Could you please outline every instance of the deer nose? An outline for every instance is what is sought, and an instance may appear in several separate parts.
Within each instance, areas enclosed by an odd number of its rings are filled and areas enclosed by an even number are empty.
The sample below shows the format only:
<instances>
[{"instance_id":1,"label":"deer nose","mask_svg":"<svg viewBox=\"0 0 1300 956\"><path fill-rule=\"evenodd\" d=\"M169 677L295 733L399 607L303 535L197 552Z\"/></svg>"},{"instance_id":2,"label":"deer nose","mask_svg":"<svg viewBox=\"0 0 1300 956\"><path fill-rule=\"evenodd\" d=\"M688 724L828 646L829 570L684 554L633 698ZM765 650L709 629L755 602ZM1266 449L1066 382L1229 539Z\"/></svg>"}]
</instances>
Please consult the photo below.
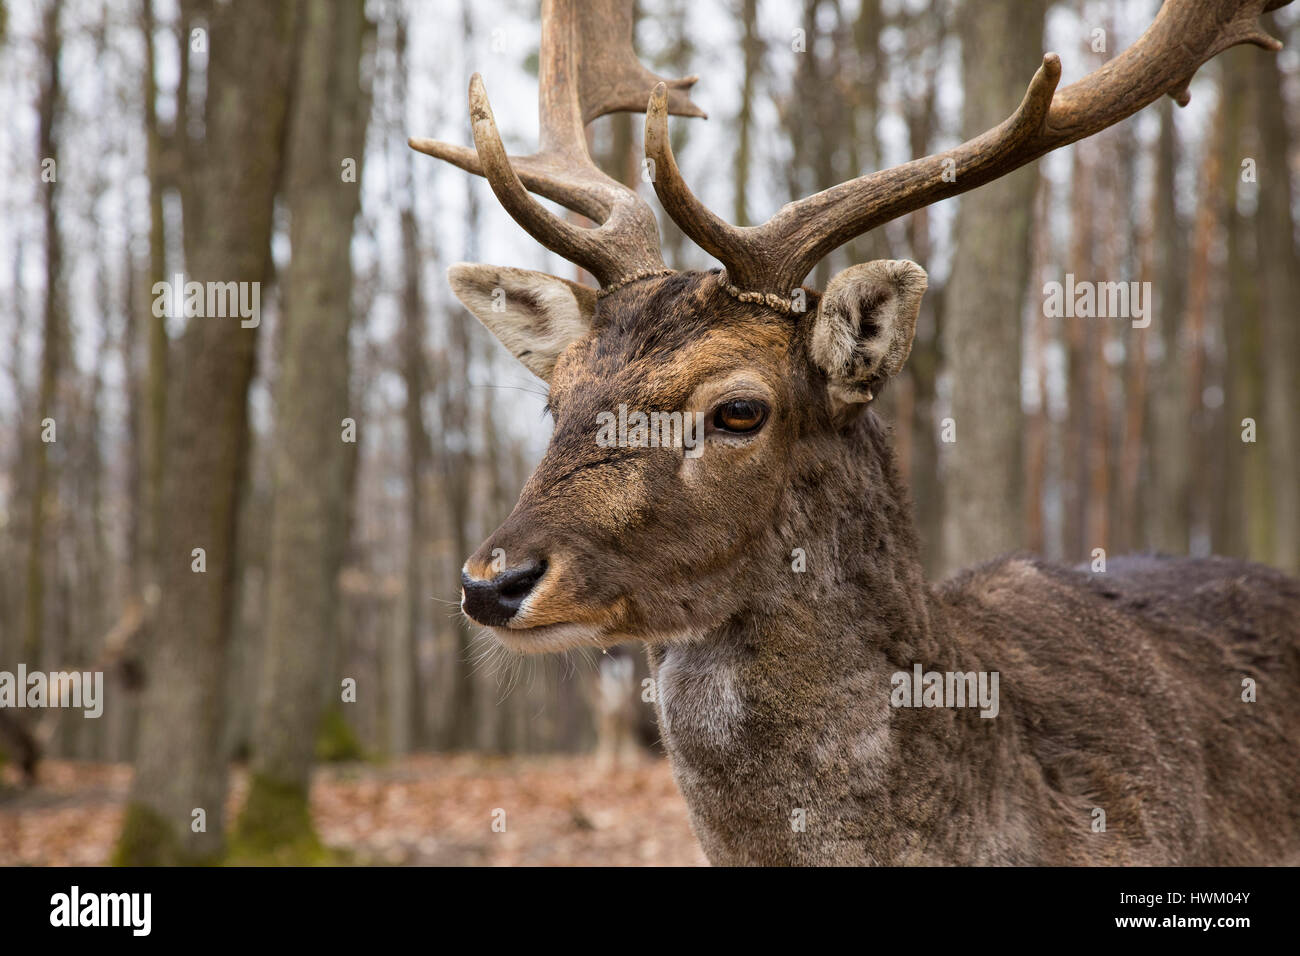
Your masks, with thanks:
<instances>
[{"instance_id":1,"label":"deer nose","mask_svg":"<svg viewBox=\"0 0 1300 956\"><path fill-rule=\"evenodd\" d=\"M466 571L462 571L462 610L472 619L478 623L489 626L503 626L518 612L519 608L546 572L548 564L543 560L532 560L524 565L504 570L491 579L479 579L470 576Z\"/></svg>"}]
</instances>

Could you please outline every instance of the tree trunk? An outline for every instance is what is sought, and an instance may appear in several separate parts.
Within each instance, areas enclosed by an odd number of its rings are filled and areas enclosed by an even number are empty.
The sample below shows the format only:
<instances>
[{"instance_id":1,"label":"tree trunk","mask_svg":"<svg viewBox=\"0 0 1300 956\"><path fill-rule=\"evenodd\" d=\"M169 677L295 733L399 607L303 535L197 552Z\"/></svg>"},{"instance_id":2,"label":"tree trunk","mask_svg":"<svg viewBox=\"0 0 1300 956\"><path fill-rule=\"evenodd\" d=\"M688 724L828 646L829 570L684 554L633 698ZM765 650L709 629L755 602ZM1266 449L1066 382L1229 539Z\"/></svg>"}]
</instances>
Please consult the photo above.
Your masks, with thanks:
<instances>
[{"instance_id":1,"label":"tree trunk","mask_svg":"<svg viewBox=\"0 0 1300 956\"><path fill-rule=\"evenodd\" d=\"M253 779L238 831L239 850L255 856L275 850L307 854L317 847L308 809L309 784L323 704L321 686L333 679L325 670L337 621L338 587L347 524L347 450L343 422L349 415L349 333L352 305L351 237L360 202L360 177L368 103L359 79L365 20L362 1L300 0L297 62L289 115L285 194L290 214L291 259L284 279L283 350L277 385L267 631L261 670L261 694L254 735Z\"/></svg>"},{"instance_id":2,"label":"tree trunk","mask_svg":"<svg viewBox=\"0 0 1300 956\"><path fill-rule=\"evenodd\" d=\"M684 75L688 72L694 56L693 32L688 23L687 9L692 5L690 0L665 0L658 19L668 38L663 54L655 65L657 72L672 76ZM686 250L694 248L670 216L660 215L660 224L664 262L676 268L684 268ZM671 125L669 134L674 155L680 157L689 152L686 148L692 124L680 122Z\"/></svg>"},{"instance_id":3,"label":"tree trunk","mask_svg":"<svg viewBox=\"0 0 1300 956\"><path fill-rule=\"evenodd\" d=\"M1218 186L1212 187L1221 199L1219 213L1227 247L1223 275L1223 297L1218 310L1224 350L1219 371L1224 399L1215 413L1214 441L1218 450L1206 460L1222 493L1211 494L1212 548L1216 554L1258 558L1268 551L1267 529L1255 520L1267 504L1264 451L1258 442L1251 444L1242 441L1243 418L1260 419L1261 367L1259 355L1259 317L1254 249L1254 223L1238 201L1243 194L1243 159L1258 155L1250 144L1254 114L1251 51L1242 48L1226 51L1221 62L1221 98L1226 111Z\"/></svg>"},{"instance_id":4,"label":"tree trunk","mask_svg":"<svg viewBox=\"0 0 1300 956\"><path fill-rule=\"evenodd\" d=\"M1218 211L1217 190L1206 188L1201 191L1191 243L1186 321L1187 335L1187 383L1185 412L1189 426L1189 461L1192 465L1188 488L1188 550L1192 555L1203 556L1210 553L1210 469L1207 464L1214 456L1210 432L1210 418L1204 399L1207 380L1207 333L1213 253ZM1224 98L1220 97L1207 139L1197 182L1206 184L1219 182L1221 143L1224 137L1226 111Z\"/></svg>"},{"instance_id":5,"label":"tree trunk","mask_svg":"<svg viewBox=\"0 0 1300 956\"><path fill-rule=\"evenodd\" d=\"M434 451L436 470L442 487L454 556L444 584L450 593L459 594L461 565L473 548L469 512L472 504L470 483L475 463L469 432L469 370L473 356L470 313L456 303L447 312L447 347L440 357L435 377L439 423ZM450 664L446 714L442 744L446 749L470 749L488 744L479 727L482 678L475 675L473 639L477 631L463 615L456 614L449 643L450 661L444 656L443 664ZM467 196L464 259L471 262L477 259L478 206L473 183L466 182ZM462 8L463 37L468 44L474 33L473 14L467 1Z\"/></svg>"},{"instance_id":6,"label":"tree trunk","mask_svg":"<svg viewBox=\"0 0 1300 956\"><path fill-rule=\"evenodd\" d=\"M61 0L51 0L43 13L42 40L43 68L38 105L39 127L38 166L42 171L41 193L45 246L45 281L42 330L43 346L36 412L32 425L33 475L26 577L26 588L22 658L33 668L40 666L45 617L46 519L53 512L56 483L51 474L45 420L53 421L57 441L58 418L56 405L64 344L65 321L62 288L62 247L57 219L58 155L55 122L61 108L60 31Z\"/></svg>"},{"instance_id":7,"label":"tree trunk","mask_svg":"<svg viewBox=\"0 0 1300 956\"><path fill-rule=\"evenodd\" d=\"M143 566L140 583L150 594L156 586L159 556L157 547L164 454L168 342L165 316L159 316L151 309L141 313L147 317L147 371L142 405L143 475L142 506L139 515L140 548ZM142 0L142 28L145 44L144 105L150 214L149 257L146 290L151 290L155 282L166 281L166 241L161 174L163 146L155 105L156 96L153 0ZM179 124L173 131L173 137L183 137L186 131Z\"/></svg>"},{"instance_id":8,"label":"tree trunk","mask_svg":"<svg viewBox=\"0 0 1300 956\"><path fill-rule=\"evenodd\" d=\"M401 212L403 263L401 369L406 391L403 410L407 455L408 531L402 638L396 650L394 696L390 738L395 752L404 752L417 740L423 723L417 719L419 646L426 629L429 582L425 558L427 537L424 503L426 492L425 480L432 450L423 415L423 402L428 389L424 312L425 308L420 282L421 267L418 224L413 211L408 207Z\"/></svg>"},{"instance_id":9,"label":"tree trunk","mask_svg":"<svg viewBox=\"0 0 1300 956\"><path fill-rule=\"evenodd\" d=\"M163 521L159 537L161 595L142 702L136 771L116 859L125 864L160 864L212 859L222 848L228 759L222 745L226 661L235 588L238 500L248 447L247 392L254 369L257 329L239 316L190 318L178 345L166 426L168 460L162 487ZM186 258L191 282L261 283L270 273L269 245L287 98L288 60L283 54L293 38L293 7L249 1L206 6L207 96L202 147L188 150L193 188L183 189ZM194 24L193 9L183 8L182 21ZM194 551L203 548L205 565L200 571Z\"/></svg>"},{"instance_id":10,"label":"tree trunk","mask_svg":"<svg viewBox=\"0 0 1300 956\"><path fill-rule=\"evenodd\" d=\"M1051 322L1043 309L1033 315L1031 326L1031 340L1028 352L1033 370L1036 398L1028 417L1025 441L1026 470L1025 505L1025 546L1038 554L1047 554L1046 492L1048 476L1050 426L1049 379L1047 354L1051 333ZM1041 276L1051 259L1051 234L1047 228L1049 187L1046 177L1040 175L1036 188L1036 210L1031 267L1031 282Z\"/></svg>"},{"instance_id":11,"label":"tree trunk","mask_svg":"<svg viewBox=\"0 0 1300 956\"><path fill-rule=\"evenodd\" d=\"M956 442L949 446L944 477L945 563L951 570L1023 545L1023 452L1021 440L1021 327L1028 268L1036 168L1033 164L962 197L956 223L954 265L946 299L949 310L943 329L943 348L952 385L952 415L956 428ZM1003 0L997 3L964 4L960 14L964 100L963 137L972 137L999 124L1018 107L1041 50L1046 0Z\"/></svg>"},{"instance_id":12,"label":"tree trunk","mask_svg":"<svg viewBox=\"0 0 1300 956\"><path fill-rule=\"evenodd\" d=\"M742 226L749 225L748 208L748 186L752 161L753 104L758 76L762 66L762 43L758 31L757 12L757 0L740 0L740 17L743 33L741 43L743 58L743 76L739 109L736 120L736 139L733 160L733 206L732 223Z\"/></svg>"},{"instance_id":13,"label":"tree trunk","mask_svg":"<svg viewBox=\"0 0 1300 956\"><path fill-rule=\"evenodd\" d=\"M1151 492L1147 498L1147 547L1170 554L1186 554L1189 546L1188 533L1191 518L1189 496L1190 469L1189 464L1188 375L1186 365L1189 352L1184 336L1187 303L1188 251L1185 229L1176 209L1176 178L1179 154L1172 99L1164 98L1158 108L1161 126L1157 148L1153 227L1155 311L1153 330L1160 344L1158 361L1153 369L1149 455Z\"/></svg>"},{"instance_id":14,"label":"tree trunk","mask_svg":"<svg viewBox=\"0 0 1300 956\"><path fill-rule=\"evenodd\" d=\"M1300 408L1300 378L1294 365L1300 360L1300 334L1296 322L1296 303L1300 293L1300 259L1297 255L1292 214L1295 203L1287 158L1292 154L1292 137L1286 121L1286 104L1282 96L1283 78L1275 56L1254 57L1258 93L1256 102L1259 137L1259 207L1256 214L1258 263L1255 271L1260 281L1262 336L1267 345L1263 350L1263 417L1258 421L1259 443L1266 458L1274 533L1271 553L1257 556L1293 574L1300 572L1300 420L1295 412Z\"/></svg>"}]
</instances>

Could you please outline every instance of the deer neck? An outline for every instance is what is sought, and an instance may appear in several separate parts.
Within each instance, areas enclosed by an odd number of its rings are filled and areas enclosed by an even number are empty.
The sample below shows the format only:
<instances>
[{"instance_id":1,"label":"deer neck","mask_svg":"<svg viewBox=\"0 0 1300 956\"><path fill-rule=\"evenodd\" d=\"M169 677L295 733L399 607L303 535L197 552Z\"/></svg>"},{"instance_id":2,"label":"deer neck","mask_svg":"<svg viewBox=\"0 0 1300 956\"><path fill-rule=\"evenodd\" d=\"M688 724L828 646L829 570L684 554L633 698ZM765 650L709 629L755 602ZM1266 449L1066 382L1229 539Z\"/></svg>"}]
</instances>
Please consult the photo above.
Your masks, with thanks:
<instances>
[{"instance_id":1,"label":"deer neck","mask_svg":"<svg viewBox=\"0 0 1300 956\"><path fill-rule=\"evenodd\" d=\"M859 442L795 451L808 470L791 482L765 551L773 572L759 579L751 605L714 631L652 646L649 659L655 676L661 733L702 844L714 863L896 862L915 857L917 836L934 822L898 814L899 789L917 774L900 763L898 712L890 713L891 675L920 664L944 669L957 656L919 562L909 503L896 471L884 426L869 413L859 425ZM960 746L951 731L955 721L942 719L927 723L945 750Z\"/></svg>"}]
</instances>

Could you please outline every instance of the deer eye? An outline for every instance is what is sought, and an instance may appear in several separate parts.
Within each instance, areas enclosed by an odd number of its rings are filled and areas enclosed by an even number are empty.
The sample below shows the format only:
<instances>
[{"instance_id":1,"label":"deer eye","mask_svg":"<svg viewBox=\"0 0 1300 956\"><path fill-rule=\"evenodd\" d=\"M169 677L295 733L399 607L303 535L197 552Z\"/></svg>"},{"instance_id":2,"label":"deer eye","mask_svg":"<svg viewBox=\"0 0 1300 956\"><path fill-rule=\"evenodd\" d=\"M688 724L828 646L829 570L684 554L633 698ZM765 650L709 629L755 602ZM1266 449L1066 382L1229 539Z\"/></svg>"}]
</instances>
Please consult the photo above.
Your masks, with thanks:
<instances>
[{"instance_id":1,"label":"deer eye","mask_svg":"<svg viewBox=\"0 0 1300 956\"><path fill-rule=\"evenodd\" d=\"M746 433L755 431L763 425L768 414L768 408L766 404L757 400L739 399L723 403L714 410L712 422L715 427L724 431L736 433Z\"/></svg>"}]
</instances>

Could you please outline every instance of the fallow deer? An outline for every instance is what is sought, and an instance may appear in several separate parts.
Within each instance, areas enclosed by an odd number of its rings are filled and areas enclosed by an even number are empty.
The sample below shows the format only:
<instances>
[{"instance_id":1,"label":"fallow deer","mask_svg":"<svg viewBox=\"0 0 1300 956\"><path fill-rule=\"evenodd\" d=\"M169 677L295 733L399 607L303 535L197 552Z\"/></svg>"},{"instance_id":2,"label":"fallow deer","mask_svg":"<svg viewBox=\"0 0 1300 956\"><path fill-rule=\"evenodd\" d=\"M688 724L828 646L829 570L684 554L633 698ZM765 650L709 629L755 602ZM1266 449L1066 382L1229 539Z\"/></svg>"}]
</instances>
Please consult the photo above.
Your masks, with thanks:
<instances>
[{"instance_id":1,"label":"fallow deer","mask_svg":"<svg viewBox=\"0 0 1300 956\"><path fill-rule=\"evenodd\" d=\"M1255 21L1286 0L1168 0L1133 47L1059 91L1060 59L1045 55L1020 106L1007 121L950 151L857 178L788 205L760 227L734 228L706 209L684 184L667 138L667 114L702 115L687 93L696 78L661 81L634 58L630 2L543 2L538 153L508 157L478 74L468 90L475 149L416 139L412 147L485 177L510 215L543 245L588 270L600 289L524 269L458 264L448 274L455 294L548 388L555 433L510 517L463 566L463 611L514 652L533 653L638 640L648 644L661 732L699 839L714 864L1248 864L1293 860L1300 849L1300 582L1271 569L1228 559L1115 559L1103 575L1018 555L997 559L933 586L923 578L908 497L894 462L888 429L870 405L907 358L927 274L911 261L873 261L840 271L820 294L799 287L816 262L845 242L912 210L973 188L1124 119L1167 93L1183 102L1198 66L1235 43L1281 48ZM655 214L645 200L595 166L584 129L598 115L645 110L645 151L663 210L725 270L674 273L661 258ZM595 440L599 414L622 405L646 411L703 411L704 454L669 448L604 447ZM1000 704L992 720L971 709L891 707L895 678L919 665L928 672L1000 674ZM594 221L588 228L549 213L530 190ZM1243 701L1243 681L1256 683L1258 702Z\"/></svg>"}]
</instances>

